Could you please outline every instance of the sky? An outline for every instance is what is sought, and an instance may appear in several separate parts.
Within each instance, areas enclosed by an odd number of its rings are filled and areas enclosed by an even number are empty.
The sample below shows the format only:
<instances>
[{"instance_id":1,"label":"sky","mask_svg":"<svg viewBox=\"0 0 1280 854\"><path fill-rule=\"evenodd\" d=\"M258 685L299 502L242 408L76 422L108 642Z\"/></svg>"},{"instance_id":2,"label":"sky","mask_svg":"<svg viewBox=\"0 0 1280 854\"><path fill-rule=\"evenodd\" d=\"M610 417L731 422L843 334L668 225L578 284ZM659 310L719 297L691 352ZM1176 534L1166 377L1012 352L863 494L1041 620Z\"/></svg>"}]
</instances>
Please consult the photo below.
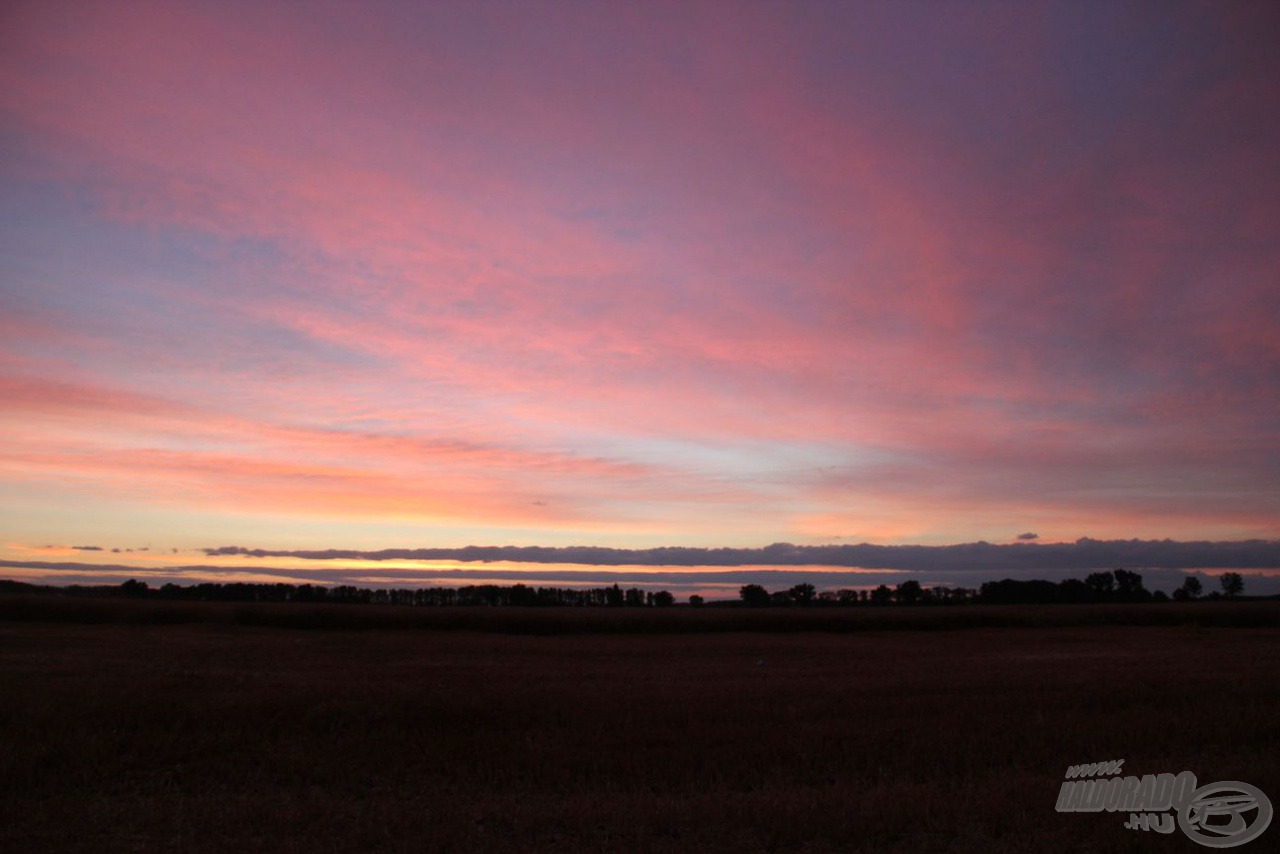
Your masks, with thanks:
<instances>
[{"instance_id":1,"label":"sky","mask_svg":"<svg viewBox=\"0 0 1280 854\"><path fill-rule=\"evenodd\" d=\"M297 550L541 546L758 548L768 545L1072 544L1080 540L1280 541L1280 8L1273 3L795 2L101 3L21 0L0 6L0 552L13 577L57 576L33 562L142 567L280 568L279 558L207 555L208 548Z\"/></svg>"}]
</instances>

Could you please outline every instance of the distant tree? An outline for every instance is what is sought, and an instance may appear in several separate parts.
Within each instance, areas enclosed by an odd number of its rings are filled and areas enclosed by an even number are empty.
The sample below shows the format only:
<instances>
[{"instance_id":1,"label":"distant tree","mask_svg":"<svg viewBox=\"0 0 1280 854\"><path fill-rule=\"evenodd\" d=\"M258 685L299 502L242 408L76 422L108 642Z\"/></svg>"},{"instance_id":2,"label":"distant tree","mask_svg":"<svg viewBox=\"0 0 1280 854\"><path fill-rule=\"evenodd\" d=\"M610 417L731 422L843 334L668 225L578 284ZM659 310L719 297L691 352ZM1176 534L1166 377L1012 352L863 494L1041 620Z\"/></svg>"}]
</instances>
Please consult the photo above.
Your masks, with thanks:
<instances>
[{"instance_id":1,"label":"distant tree","mask_svg":"<svg viewBox=\"0 0 1280 854\"><path fill-rule=\"evenodd\" d=\"M694 607L699 607L703 606L705 601L703 597L697 594L689 595L689 604Z\"/></svg>"},{"instance_id":2,"label":"distant tree","mask_svg":"<svg viewBox=\"0 0 1280 854\"><path fill-rule=\"evenodd\" d=\"M1140 574L1122 569L1116 569L1113 574L1116 586L1116 593L1120 598L1128 600L1140 600L1149 598L1150 593L1144 589L1142 578Z\"/></svg>"},{"instance_id":3,"label":"distant tree","mask_svg":"<svg viewBox=\"0 0 1280 854\"><path fill-rule=\"evenodd\" d=\"M302 584L295 589L292 596L293 601L306 602L324 601L327 597L327 588L316 585L306 584Z\"/></svg>"},{"instance_id":4,"label":"distant tree","mask_svg":"<svg viewBox=\"0 0 1280 854\"><path fill-rule=\"evenodd\" d=\"M629 607L639 607L644 606L646 602L644 592L638 588L630 588L625 591L625 605Z\"/></svg>"},{"instance_id":5,"label":"distant tree","mask_svg":"<svg viewBox=\"0 0 1280 854\"><path fill-rule=\"evenodd\" d=\"M346 603L358 603L367 604L372 600L373 591L356 587L351 585L339 585L331 590L328 597L330 601ZM487 605L497 605L497 588L492 585L482 585L474 588Z\"/></svg>"},{"instance_id":6,"label":"distant tree","mask_svg":"<svg viewBox=\"0 0 1280 854\"><path fill-rule=\"evenodd\" d=\"M913 579L909 579L898 584L893 594L894 598L901 604L914 604L920 600L923 592L920 583Z\"/></svg>"},{"instance_id":7,"label":"distant tree","mask_svg":"<svg viewBox=\"0 0 1280 854\"><path fill-rule=\"evenodd\" d=\"M1093 592L1081 579L1071 578L1058 582L1058 601L1065 603L1077 603L1090 601L1093 596Z\"/></svg>"},{"instance_id":8,"label":"distant tree","mask_svg":"<svg viewBox=\"0 0 1280 854\"><path fill-rule=\"evenodd\" d=\"M616 583L609 588L606 588L606 592L605 597L607 606L614 607L619 607L624 605L625 599L624 594Z\"/></svg>"},{"instance_id":9,"label":"distant tree","mask_svg":"<svg viewBox=\"0 0 1280 854\"><path fill-rule=\"evenodd\" d=\"M1243 580L1240 574L1235 572L1229 572L1223 574L1220 578L1220 583L1224 593L1229 599L1239 595L1243 592L1244 585Z\"/></svg>"},{"instance_id":10,"label":"distant tree","mask_svg":"<svg viewBox=\"0 0 1280 854\"><path fill-rule=\"evenodd\" d=\"M986 604L1016 604L1023 603L1044 604L1059 601L1059 588L1057 584L1046 580L1027 580L1004 579L997 581L983 582L978 595L979 600Z\"/></svg>"},{"instance_id":11,"label":"distant tree","mask_svg":"<svg viewBox=\"0 0 1280 854\"><path fill-rule=\"evenodd\" d=\"M669 591L659 591L653 594L653 604L657 607L668 607L674 604L674 597Z\"/></svg>"},{"instance_id":12,"label":"distant tree","mask_svg":"<svg viewBox=\"0 0 1280 854\"><path fill-rule=\"evenodd\" d=\"M123 595L130 597L138 598L146 596L149 591L149 585L145 582L134 579L130 579L120 585L120 590Z\"/></svg>"},{"instance_id":13,"label":"distant tree","mask_svg":"<svg viewBox=\"0 0 1280 854\"><path fill-rule=\"evenodd\" d=\"M858 591L850 589L842 589L837 592L838 601L843 605L851 605L858 603Z\"/></svg>"},{"instance_id":14,"label":"distant tree","mask_svg":"<svg viewBox=\"0 0 1280 854\"><path fill-rule=\"evenodd\" d=\"M887 585L881 584L870 593L870 599L873 604L886 604L890 602L894 593Z\"/></svg>"},{"instance_id":15,"label":"distant tree","mask_svg":"<svg viewBox=\"0 0 1280 854\"><path fill-rule=\"evenodd\" d=\"M811 604L815 596L816 590L813 584L806 583L801 583L793 586L789 592L790 598L800 605L806 606Z\"/></svg>"},{"instance_id":16,"label":"distant tree","mask_svg":"<svg viewBox=\"0 0 1280 854\"><path fill-rule=\"evenodd\" d=\"M770 604L784 607L793 604L792 592L788 591L775 591L770 594Z\"/></svg>"},{"instance_id":17,"label":"distant tree","mask_svg":"<svg viewBox=\"0 0 1280 854\"><path fill-rule=\"evenodd\" d=\"M519 583L510 588L509 595L509 600L512 605L526 606L536 604L538 599L536 591L523 584Z\"/></svg>"},{"instance_id":18,"label":"distant tree","mask_svg":"<svg viewBox=\"0 0 1280 854\"><path fill-rule=\"evenodd\" d=\"M1151 600L1154 602L1169 602L1169 596L1160 590L1156 590L1151 595Z\"/></svg>"},{"instance_id":19,"label":"distant tree","mask_svg":"<svg viewBox=\"0 0 1280 854\"><path fill-rule=\"evenodd\" d=\"M748 584L740 587L740 596L743 602L749 606L756 607L767 606L770 602L770 596L767 590L759 584Z\"/></svg>"},{"instance_id":20,"label":"distant tree","mask_svg":"<svg viewBox=\"0 0 1280 854\"><path fill-rule=\"evenodd\" d=\"M934 588L930 588L933 600L942 604L963 604L970 601L975 591L965 588L954 588L947 586L939 586Z\"/></svg>"},{"instance_id":21,"label":"distant tree","mask_svg":"<svg viewBox=\"0 0 1280 854\"><path fill-rule=\"evenodd\" d=\"M1181 589L1185 594L1184 598L1193 600L1199 597L1203 591L1203 587L1201 582L1196 576L1187 576L1184 580Z\"/></svg>"},{"instance_id":22,"label":"distant tree","mask_svg":"<svg viewBox=\"0 0 1280 854\"><path fill-rule=\"evenodd\" d=\"M1114 591L1115 587L1115 576L1110 572L1094 572L1085 577L1084 582L1091 592L1100 597L1110 597Z\"/></svg>"}]
</instances>

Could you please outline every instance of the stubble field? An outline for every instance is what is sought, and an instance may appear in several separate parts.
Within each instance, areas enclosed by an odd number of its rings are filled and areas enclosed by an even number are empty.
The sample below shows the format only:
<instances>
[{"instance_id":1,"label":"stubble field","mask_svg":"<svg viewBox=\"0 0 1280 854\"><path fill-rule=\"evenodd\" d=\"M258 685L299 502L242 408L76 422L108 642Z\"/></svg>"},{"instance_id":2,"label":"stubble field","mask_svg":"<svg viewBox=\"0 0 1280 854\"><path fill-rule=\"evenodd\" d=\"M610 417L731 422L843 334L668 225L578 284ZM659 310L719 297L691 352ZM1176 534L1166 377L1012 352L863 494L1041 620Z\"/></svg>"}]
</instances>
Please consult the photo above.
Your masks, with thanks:
<instances>
[{"instance_id":1,"label":"stubble field","mask_svg":"<svg viewBox=\"0 0 1280 854\"><path fill-rule=\"evenodd\" d=\"M578 632L562 634L408 628L307 630L219 620L164 623L0 620L0 851L595 851L875 852L886 851L1202 851L1186 836L1127 831L1120 813L1058 814L1053 807L1067 765L1124 758L1126 774L1194 771L1202 783L1241 779L1280 799L1280 630L1275 603L1237 604L1258 614L1237 627L1188 618L1175 625L1047 625L916 629L868 625L857 631ZM1251 847L1266 850L1276 827Z\"/></svg>"}]
</instances>

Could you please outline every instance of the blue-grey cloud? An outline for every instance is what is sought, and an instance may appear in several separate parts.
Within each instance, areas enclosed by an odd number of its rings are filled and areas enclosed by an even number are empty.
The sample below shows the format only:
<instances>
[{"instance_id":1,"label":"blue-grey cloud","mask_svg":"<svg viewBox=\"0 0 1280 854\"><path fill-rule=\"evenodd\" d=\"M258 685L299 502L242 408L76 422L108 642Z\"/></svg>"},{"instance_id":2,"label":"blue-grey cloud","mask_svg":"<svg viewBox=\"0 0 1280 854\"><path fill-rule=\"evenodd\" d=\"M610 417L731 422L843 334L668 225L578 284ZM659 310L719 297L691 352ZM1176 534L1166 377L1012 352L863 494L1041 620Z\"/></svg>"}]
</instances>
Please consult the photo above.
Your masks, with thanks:
<instances>
[{"instance_id":1,"label":"blue-grey cloud","mask_svg":"<svg viewBox=\"0 0 1280 854\"><path fill-rule=\"evenodd\" d=\"M806 566L847 567L925 572L1061 570L1112 568L1280 568L1280 541L1193 542L1134 540L1103 541L1083 538L1071 543L1020 542L1012 544L973 543L939 546L906 545L890 546L868 544L803 546L780 542L761 548L716 548L664 547L645 549L626 549L586 546L551 547L529 546L469 546L458 548L434 548L363 550L279 550L230 546L203 549L210 556L241 555L250 558L289 557L307 560L451 560L465 562L497 562L576 564L594 566Z\"/></svg>"}]
</instances>

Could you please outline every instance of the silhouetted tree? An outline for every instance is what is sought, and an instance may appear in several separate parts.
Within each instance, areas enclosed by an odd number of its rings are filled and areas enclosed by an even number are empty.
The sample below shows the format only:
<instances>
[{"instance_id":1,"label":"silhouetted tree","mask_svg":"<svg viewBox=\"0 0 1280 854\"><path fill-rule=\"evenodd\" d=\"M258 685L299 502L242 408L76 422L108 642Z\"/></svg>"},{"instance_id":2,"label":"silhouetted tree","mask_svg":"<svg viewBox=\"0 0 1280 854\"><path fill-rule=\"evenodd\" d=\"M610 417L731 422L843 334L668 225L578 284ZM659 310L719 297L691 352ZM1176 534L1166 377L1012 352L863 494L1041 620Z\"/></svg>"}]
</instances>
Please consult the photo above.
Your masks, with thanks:
<instances>
[{"instance_id":1,"label":"silhouetted tree","mask_svg":"<svg viewBox=\"0 0 1280 854\"><path fill-rule=\"evenodd\" d=\"M624 605L625 597L619 586L615 583L612 587L606 589L605 599L608 606L617 607Z\"/></svg>"},{"instance_id":2,"label":"silhouetted tree","mask_svg":"<svg viewBox=\"0 0 1280 854\"><path fill-rule=\"evenodd\" d=\"M749 606L756 607L767 606L770 602L770 595L761 585L755 584L750 584L740 587L740 596L743 602Z\"/></svg>"},{"instance_id":3,"label":"silhouetted tree","mask_svg":"<svg viewBox=\"0 0 1280 854\"><path fill-rule=\"evenodd\" d=\"M1239 573L1233 572L1226 572L1220 578L1220 583L1224 593L1229 599L1239 595L1243 592L1244 585L1242 577Z\"/></svg>"},{"instance_id":4,"label":"silhouetted tree","mask_svg":"<svg viewBox=\"0 0 1280 854\"><path fill-rule=\"evenodd\" d=\"M367 604L373 599L373 591L348 585L340 585L331 590L328 599L332 601L354 604ZM497 601L490 601L486 604L497 604ZM490 594L493 586L488 586ZM484 588L474 588L480 590Z\"/></svg>"},{"instance_id":5,"label":"silhouetted tree","mask_svg":"<svg viewBox=\"0 0 1280 854\"><path fill-rule=\"evenodd\" d=\"M1095 592L1088 587L1085 582L1075 578L1062 580L1058 585L1058 601L1065 603L1077 603L1088 602L1095 598Z\"/></svg>"},{"instance_id":6,"label":"silhouetted tree","mask_svg":"<svg viewBox=\"0 0 1280 854\"><path fill-rule=\"evenodd\" d=\"M149 591L149 585L145 582L134 579L130 579L120 585L120 590L123 595L134 598L140 598L146 596Z\"/></svg>"},{"instance_id":7,"label":"silhouetted tree","mask_svg":"<svg viewBox=\"0 0 1280 854\"><path fill-rule=\"evenodd\" d=\"M870 599L873 604L886 604L890 602L894 593L887 585L881 584L870 593Z\"/></svg>"},{"instance_id":8,"label":"silhouetted tree","mask_svg":"<svg viewBox=\"0 0 1280 854\"><path fill-rule=\"evenodd\" d=\"M922 588L918 581L913 579L909 579L898 584L893 594L895 599L901 604L914 604L920 600L922 595Z\"/></svg>"},{"instance_id":9,"label":"silhouetted tree","mask_svg":"<svg viewBox=\"0 0 1280 854\"><path fill-rule=\"evenodd\" d=\"M1116 586L1116 594L1119 598L1131 601L1137 601L1149 598L1149 592L1144 589L1142 578L1139 573L1127 571L1123 569L1116 569L1113 574Z\"/></svg>"},{"instance_id":10,"label":"silhouetted tree","mask_svg":"<svg viewBox=\"0 0 1280 854\"><path fill-rule=\"evenodd\" d=\"M310 602L325 601L327 598L328 589L321 586L309 584L302 584L296 588L293 594L293 600L299 602Z\"/></svg>"},{"instance_id":11,"label":"silhouetted tree","mask_svg":"<svg viewBox=\"0 0 1280 854\"><path fill-rule=\"evenodd\" d=\"M1178 592L1183 593L1182 599L1193 600L1199 597L1203 591L1203 587L1201 582L1196 576L1187 576L1179 590L1175 592L1175 597Z\"/></svg>"},{"instance_id":12,"label":"silhouetted tree","mask_svg":"<svg viewBox=\"0 0 1280 854\"><path fill-rule=\"evenodd\" d=\"M703 597L697 594L689 595L689 604L694 607L699 607L703 606L705 601Z\"/></svg>"},{"instance_id":13,"label":"silhouetted tree","mask_svg":"<svg viewBox=\"0 0 1280 854\"><path fill-rule=\"evenodd\" d=\"M793 586L790 590L790 598L800 605L807 606L811 604L816 593L814 585L807 583L801 583Z\"/></svg>"},{"instance_id":14,"label":"silhouetted tree","mask_svg":"<svg viewBox=\"0 0 1280 854\"><path fill-rule=\"evenodd\" d=\"M657 591L653 596L653 602L656 607L668 607L674 604L674 597L669 591Z\"/></svg>"},{"instance_id":15,"label":"silhouetted tree","mask_svg":"<svg viewBox=\"0 0 1280 854\"><path fill-rule=\"evenodd\" d=\"M979 599L986 604L1039 604L1057 602L1059 595L1059 585L1046 580L1027 580L1003 579L999 581L982 583L979 593Z\"/></svg>"},{"instance_id":16,"label":"silhouetted tree","mask_svg":"<svg viewBox=\"0 0 1280 854\"><path fill-rule=\"evenodd\" d=\"M525 606L537 604L538 600L537 592L523 584L517 584L510 588L508 596L509 601L511 605Z\"/></svg>"},{"instance_id":17,"label":"silhouetted tree","mask_svg":"<svg viewBox=\"0 0 1280 854\"><path fill-rule=\"evenodd\" d=\"M932 587L932 594L934 601L944 604L961 604L969 602L973 595L974 591L966 588L953 588L946 586Z\"/></svg>"},{"instance_id":18,"label":"silhouetted tree","mask_svg":"<svg viewBox=\"0 0 1280 854\"><path fill-rule=\"evenodd\" d=\"M1103 598L1109 598L1113 593L1115 586L1115 576L1110 572L1094 572L1085 577L1084 584L1096 595Z\"/></svg>"}]
</instances>

